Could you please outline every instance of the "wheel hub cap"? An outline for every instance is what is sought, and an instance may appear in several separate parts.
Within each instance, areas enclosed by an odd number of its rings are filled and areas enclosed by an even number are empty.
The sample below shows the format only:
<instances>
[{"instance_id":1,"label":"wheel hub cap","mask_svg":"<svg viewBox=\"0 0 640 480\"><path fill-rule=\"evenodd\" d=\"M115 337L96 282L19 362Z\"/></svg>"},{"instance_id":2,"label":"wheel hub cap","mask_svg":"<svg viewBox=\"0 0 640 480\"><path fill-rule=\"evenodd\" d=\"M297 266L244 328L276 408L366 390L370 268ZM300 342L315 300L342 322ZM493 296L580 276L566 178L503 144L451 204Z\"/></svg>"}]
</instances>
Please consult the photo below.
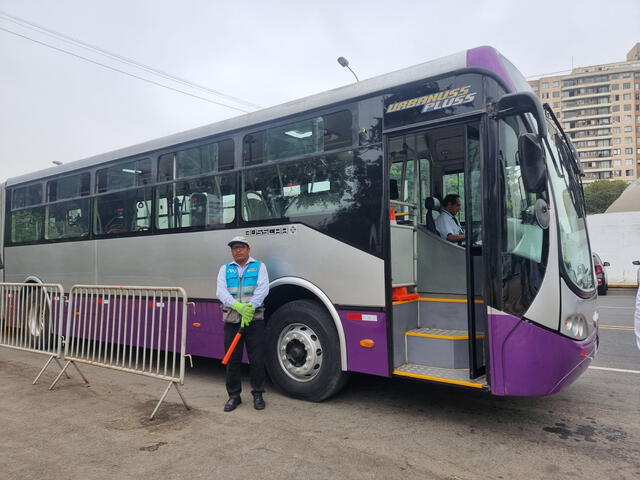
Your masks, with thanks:
<instances>
[{"instance_id":1,"label":"wheel hub cap","mask_svg":"<svg viewBox=\"0 0 640 480\"><path fill-rule=\"evenodd\" d=\"M316 333L310 328L303 324L296 323L290 325L281 332L278 341L278 358L281 366L287 375L297 381L304 382L312 380L319 373L322 362L322 346Z\"/></svg>"}]
</instances>

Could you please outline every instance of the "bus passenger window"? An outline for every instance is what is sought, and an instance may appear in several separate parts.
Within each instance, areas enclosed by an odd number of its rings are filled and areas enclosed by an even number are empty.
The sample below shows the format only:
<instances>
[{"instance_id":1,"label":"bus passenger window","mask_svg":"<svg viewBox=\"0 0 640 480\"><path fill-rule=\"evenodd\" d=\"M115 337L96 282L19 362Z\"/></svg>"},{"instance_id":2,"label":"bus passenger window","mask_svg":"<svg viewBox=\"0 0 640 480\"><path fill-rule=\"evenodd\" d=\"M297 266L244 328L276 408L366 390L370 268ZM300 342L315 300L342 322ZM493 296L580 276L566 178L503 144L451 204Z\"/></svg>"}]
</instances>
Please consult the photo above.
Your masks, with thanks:
<instances>
[{"instance_id":1,"label":"bus passenger window","mask_svg":"<svg viewBox=\"0 0 640 480\"><path fill-rule=\"evenodd\" d=\"M156 209L157 209L156 227L161 230L170 229L200 227L211 228L233 222L235 218L235 175L220 175L213 177L205 177L163 185L157 187Z\"/></svg>"},{"instance_id":2,"label":"bus passenger window","mask_svg":"<svg viewBox=\"0 0 640 480\"><path fill-rule=\"evenodd\" d=\"M65 239L86 237L89 233L89 198L81 199L75 197L87 197L90 193L90 173L81 174L64 177L53 180L47 182L47 199L49 203L46 209L45 234L45 239Z\"/></svg>"},{"instance_id":3,"label":"bus passenger window","mask_svg":"<svg viewBox=\"0 0 640 480\"><path fill-rule=\"evenodd\" d=\"M151 225L151 188L143 188L145 189L128 190L110 194L97 196L94 200L94 232L98 235L113 235L134 232L145 232L149 230Z\"/></svg>"},{"instance_id":4,"label":"bus passenger window","mask_svg":"<svg viewBox=\"0 0 640 480\"><path fill-rule=\"evenodd\" d=\"M246 166L254 165L263 163L265 155L265 131L259 131L261 132L256 132L246 135L243 139L243 165Z\"/></svg>"},{"instance_id":5,"label":"bus passenger window","mask_svg":"<svg viewBox=\"0 0 640 480\"><path fill-rule=\"evenodd\" d=\"M350 111L346 110L323 116L323 140L324 146L323 151L328 151L334 149L342 148L351 146L353 142L352 137L353 128L352 127L352 116Z\"/></svg>"},{"instance_id":6,"label":"bus passenger window","mask_svg":"<svg viewBox=\"0 0 640 480\"><path fill-rule=\"evenodd\" d=\"M44 207L29 208L22 209L11 212L11 242L16 243L35 242L43 239L43 232Z\"/></svg>"},{"instance_id":7,"label":"bus passenger window","mask_svg":"<svg viewBox=\"0 0 640 480\"><path fill-rule=\"evenodd\" d=\"M146 185L151 182L151 160L147 158L143 159L123 162L121 162L113 166L98 170L96 173L96 193L102 193L113 190L136 187Z\"/></svg>"},{"instance_id":8,"label":"bus passenger window","mask_svg":"<svg viewBox=\"0 0 640 480\"><path fill-rule=\"evenodd\" d=\"M88 220L89 212L89 199L84 199L57 203L48 205L46 210L45 239L58 239L75 238L88 236L89 230L89 224Z\"/></svg>"}]
</instances>

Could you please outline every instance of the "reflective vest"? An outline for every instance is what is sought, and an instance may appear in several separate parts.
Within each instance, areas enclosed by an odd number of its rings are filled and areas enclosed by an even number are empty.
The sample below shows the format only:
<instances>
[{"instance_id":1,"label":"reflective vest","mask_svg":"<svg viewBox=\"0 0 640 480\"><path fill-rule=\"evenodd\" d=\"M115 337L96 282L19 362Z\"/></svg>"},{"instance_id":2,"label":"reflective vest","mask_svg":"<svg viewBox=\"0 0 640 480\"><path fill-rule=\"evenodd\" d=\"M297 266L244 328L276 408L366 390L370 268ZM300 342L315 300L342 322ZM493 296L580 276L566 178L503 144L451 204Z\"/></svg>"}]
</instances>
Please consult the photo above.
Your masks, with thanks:
<instances>
[{"instance_id":1,"label":"reflective vest","mask_svg":"<svg viewBox=\"0 0 640 480\"><path fill-rule=\"evenodd\" d=\"M226 268L226 281L227 289L232 296L238 301L242 302L244 298L249 299L253 294L258 282L258 278L261 262L257 261L253 261L248 263L242 277L239 276L237 264L229 263Z\"/></svg>"}]
</instances>

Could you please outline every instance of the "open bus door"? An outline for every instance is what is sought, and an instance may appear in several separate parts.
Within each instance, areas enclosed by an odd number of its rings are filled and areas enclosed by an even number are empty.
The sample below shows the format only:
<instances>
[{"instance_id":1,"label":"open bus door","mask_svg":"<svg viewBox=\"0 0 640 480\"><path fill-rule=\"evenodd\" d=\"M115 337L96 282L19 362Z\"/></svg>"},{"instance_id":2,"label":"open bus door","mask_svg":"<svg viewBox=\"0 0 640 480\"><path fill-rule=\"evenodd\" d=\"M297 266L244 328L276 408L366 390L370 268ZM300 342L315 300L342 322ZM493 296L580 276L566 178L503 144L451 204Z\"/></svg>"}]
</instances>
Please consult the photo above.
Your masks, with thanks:
<instances>
[{"instance_id":1,"label":"open bus door","mask_svg":"<svg viewBox=\"0 0 640 480\"><path fill-rule=\"evenodd\" d=\"M483 249L483 208L481 168L480 124L476 121L405 132L388 137L386 142L389 178L390 206L395 211L396 219L390 222L393 338L393 374L481 388L486 384L486 344L487 306L485 300L485 261ZM445 215L441 203L447 194L460 195L462 210L458 216L466 231L468 242L454 243L443 238L436 227L438 215Z\"/></svg>"},{"instance_id":2,"label":"open bus door","mask_svg":"<svg viewBox=\"0 0 640 480\"><path fill-rule=\"evenodd\" d=\"M487 271L483 251L483 237L486 233L483 223L483 184L481 162L480 134L478 125L466 125L465 130L465 172L464 179L466 223L467 301L469 346L469 362L470 378L476 378L486 374L487 330L487 297L485 276Z\"/></svg>"}]
</instances>

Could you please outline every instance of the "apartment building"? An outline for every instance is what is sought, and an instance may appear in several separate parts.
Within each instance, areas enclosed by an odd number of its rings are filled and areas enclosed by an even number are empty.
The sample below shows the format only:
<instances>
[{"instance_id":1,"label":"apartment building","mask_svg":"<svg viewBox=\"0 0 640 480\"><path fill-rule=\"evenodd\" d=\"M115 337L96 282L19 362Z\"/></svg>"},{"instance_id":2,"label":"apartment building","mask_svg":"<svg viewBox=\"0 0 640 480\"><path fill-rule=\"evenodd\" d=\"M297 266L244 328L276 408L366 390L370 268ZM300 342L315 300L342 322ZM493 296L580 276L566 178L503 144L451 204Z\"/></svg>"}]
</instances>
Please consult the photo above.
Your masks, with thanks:
<instances>
[{"instance_id":1,"label":"apartment building","mask_svg":"<svg viewBox=\"0 0 640 480\"><path fill-rule=\"evenodd\" d=\"M569 74L546 76L529 82L535 92L544 102L549 103L565 130L570 136L580 156L586 175L583 180L587 182L599 179L620 179L630 182L640 177L640 42L628 52L626 61L606 64L574 68Z\"/></svg>"}]
</instances>

